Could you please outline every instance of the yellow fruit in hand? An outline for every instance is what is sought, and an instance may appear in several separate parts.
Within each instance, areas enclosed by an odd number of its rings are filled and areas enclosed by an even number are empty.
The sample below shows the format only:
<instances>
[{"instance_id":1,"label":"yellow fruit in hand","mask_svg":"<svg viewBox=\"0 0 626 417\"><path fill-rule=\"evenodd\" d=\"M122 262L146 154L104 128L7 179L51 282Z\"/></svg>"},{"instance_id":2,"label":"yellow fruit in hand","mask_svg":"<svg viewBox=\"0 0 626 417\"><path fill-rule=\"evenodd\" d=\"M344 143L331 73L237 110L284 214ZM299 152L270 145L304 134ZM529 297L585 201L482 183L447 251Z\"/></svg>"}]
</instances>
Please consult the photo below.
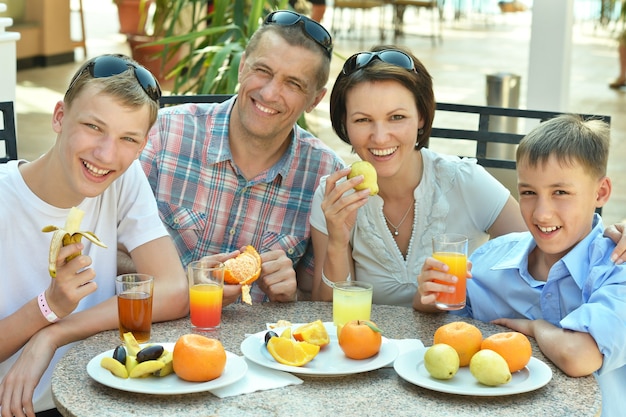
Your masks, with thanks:
<instances>
[{"instance_id":1,"label":"yellow fruit in hand","mask_svg":"<svg viewBox=\"0 0 626 417\"><path fill-rule=\"evenodd\" d=\"M364 161L356 161L351 166L351 171L346 178L350 179L361 174L365 179L358 185L353 188L358 191L366 189L370 189L370 195L372 196L378 194L379 190L377 182L377 173L374 167L370 162Z\"/></svg>"}]
</instances>

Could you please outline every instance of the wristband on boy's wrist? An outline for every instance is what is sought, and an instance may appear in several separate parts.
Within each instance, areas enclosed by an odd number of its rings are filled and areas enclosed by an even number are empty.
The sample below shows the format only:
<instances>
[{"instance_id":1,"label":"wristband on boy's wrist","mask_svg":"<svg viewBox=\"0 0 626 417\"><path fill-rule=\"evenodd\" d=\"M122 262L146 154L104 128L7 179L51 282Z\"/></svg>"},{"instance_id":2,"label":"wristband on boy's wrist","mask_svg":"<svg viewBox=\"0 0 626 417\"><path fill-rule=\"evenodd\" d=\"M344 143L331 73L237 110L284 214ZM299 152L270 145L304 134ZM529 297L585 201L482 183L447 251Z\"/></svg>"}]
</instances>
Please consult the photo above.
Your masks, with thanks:
<instances>
[{"instance_id":1,"label":"wristband on boy's wrist","mask_svg":"<svg viewBox=\"0 0 626 417\"><path fill-rule=\"evenodd\" d=\"M48 322L53 323L58 322L59 318L52 310L49 306L45 294L45 289L38 297L38 304L41 312Z\"/></svg>"},{"instance_id":2,"label":"wristband on boy's wrist","mask_svg":"<svg viewBox=\"0 0 626 417\"><path fill-rule=\"evenodd\" d=\"M335 286L335 282L332 281L328 279L325 275L323 271L322 270L321 278L322 276L322 281L328 286L332 288ZM345 281L351 281L351 277L350 273L349 273L346 278Z\"/></svg>"}]
</instances>

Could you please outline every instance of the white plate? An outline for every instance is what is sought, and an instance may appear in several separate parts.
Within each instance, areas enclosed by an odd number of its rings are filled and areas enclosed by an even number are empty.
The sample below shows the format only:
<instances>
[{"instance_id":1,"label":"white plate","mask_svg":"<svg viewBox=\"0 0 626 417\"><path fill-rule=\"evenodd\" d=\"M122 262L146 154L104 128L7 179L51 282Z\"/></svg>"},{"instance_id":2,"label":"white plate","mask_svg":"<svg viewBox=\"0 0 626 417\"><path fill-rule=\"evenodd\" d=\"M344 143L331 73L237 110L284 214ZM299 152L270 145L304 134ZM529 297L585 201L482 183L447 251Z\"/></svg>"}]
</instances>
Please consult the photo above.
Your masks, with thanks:
<instances>
[{"instance_id":1,"label":"white plate","mask_svg":"<svg viewBox=\"0 0 626 417\"><path fill-rule=\"evenodd\" d=\"M273 369L303 375L328 377L333 376L339 376L365 372L381 368L392 363L398 355L398 347L383 336L381 348L378 354L371 358L362 360L354 360L347 358L339 346L336 334L336 328L333 323L324 323L330 338L330 343L321 349L317 356L310 362L301 367L297 367L280 364L269 353L266 348L264 339L267 331L263 331L249 336L241 343L241 350L244 356L249 360L262 366ZM284 328L272 330L279 334ZM300 325L292 325L293 330Z\"/></svg>"},{"instance_id":2,"label":"white plate","mask_svg":"<svg viewBox=\"0 0 626 417\"><path fill-rule=\"evenodd\" d=\"M394 368L400 377L413 384L436 391L461 395L484 396L501 396L527 392L535 390L547 384L552 379L552 370L543 362L533 357L525 368L512 374L512 381L507 384L494 387L487 386L479 383L471 374L468 367L461 367L455 376L449 380L439 380L430 376L423 363L423 357L427 347L406 353L398 357L394 364Z\"/></svg>"},{"instance_id":3,"label":"white plate","mask_svg":"<svg viewBox=\"0 0 626 417\"><path fill-rule=\"evenodd\" d=\"M221 376L211 381L200 383L189 382L181 379L173 373L164 377L130 378L125 379L114 376L111 372L101 367L100 364L101 359L106 356L112 356L113 350L109 350L98 355L91 359L87 366L87 372L93 379L102 384L110 387L125 391L139 393L165 395L183 394L201 392L223 387L236 382L242 378L246 374L248 367L244 358L227 351L227 359L225 368ZM175 343L154 343L162 345L167 350L172 351Z\"/></svg>"}]
</instances>

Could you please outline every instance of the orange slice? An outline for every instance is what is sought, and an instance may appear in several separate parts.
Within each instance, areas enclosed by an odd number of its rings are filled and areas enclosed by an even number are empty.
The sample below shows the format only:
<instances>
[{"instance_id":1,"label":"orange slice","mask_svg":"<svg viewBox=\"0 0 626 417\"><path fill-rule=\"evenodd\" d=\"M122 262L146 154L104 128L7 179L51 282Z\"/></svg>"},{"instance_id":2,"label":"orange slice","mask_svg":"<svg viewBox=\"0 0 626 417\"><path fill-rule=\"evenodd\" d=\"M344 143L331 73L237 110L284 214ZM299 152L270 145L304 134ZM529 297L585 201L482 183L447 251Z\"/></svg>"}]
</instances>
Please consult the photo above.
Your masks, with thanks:
<instances>
[{"instance_id":1,"label":"orange slice","mask_svg":"<svg viewBox=\"0 0 626 417\"><path fill-rule=\"evenodd\" d=\"M267 344L267 348L272 357L278 362L285 365L299 367L308 363L319 353L320 347L306 342L299 342L292 339L281 337L272 337Z\"/></svg>"},{"instance_id":2,"label":"orange slice","mask_svg":"<svg viewBox=\"0 0 626 417\"><path fill-rule=\"evenodd\" d=\"M293 336L295 340L308 342L308 343L322 347L328 345L330 342L329 336L325 327L321 319L313 322L303 325L299 327L293 332Z\"/></svg>"},{"instance_id":3,"label":"orange slice","mask_svg":"<svg viewBox=\"0 0 626 417\"><path fill-rule=\"evenodd\" d=\"M224 262L225 267L224 274L224 282L228 284L242 284L242 300L248 304L251 304L250 290L250 286L260 275L262 262L259 253L252 245L247 245L239 255Z\"/></svg>"}]
</instances>

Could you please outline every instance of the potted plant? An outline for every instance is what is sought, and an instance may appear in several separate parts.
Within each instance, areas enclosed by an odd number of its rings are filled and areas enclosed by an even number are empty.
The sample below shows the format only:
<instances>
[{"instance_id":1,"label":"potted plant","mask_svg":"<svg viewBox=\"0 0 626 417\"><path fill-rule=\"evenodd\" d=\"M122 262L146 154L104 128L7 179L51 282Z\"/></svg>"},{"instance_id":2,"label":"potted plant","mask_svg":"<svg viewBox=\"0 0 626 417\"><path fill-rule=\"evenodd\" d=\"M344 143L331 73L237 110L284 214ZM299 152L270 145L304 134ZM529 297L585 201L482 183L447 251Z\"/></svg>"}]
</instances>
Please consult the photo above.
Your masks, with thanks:
<instances>
[{"instance_id":1,"label":"potted plant","mask_svg":"<svg viewBox=\"0 0 626 417\"><path fill-rule=\"evenodd\" d=\"M289 8L287 0L188 0L172 0L168 2L169 7L158 22L162 23L161 32L165 37L154 43L166 46L161 56L170 61L177 51L186 51L177 60L169 74L173 81L172 92L179 94L187 93L204 94L231 94L236 92L238 81L238 68L241 57L249 39L266 15L272 10ZM187 13L184 20L188 25L182 34L177 34L177 26L182 19L183 13Z\"/></svg>"},{"instance_id":2,"label":"potted plant","mask_svg":"<svg viewBox=\"0 0 626 417\"><path fill-rule=\"evenodd\" d=\"M118 9L118 15L120 27L120 33L128 35L141 34L145 34L145 29L147 13L153 0L113 0Z\"/></svg>"}]
</instances>

